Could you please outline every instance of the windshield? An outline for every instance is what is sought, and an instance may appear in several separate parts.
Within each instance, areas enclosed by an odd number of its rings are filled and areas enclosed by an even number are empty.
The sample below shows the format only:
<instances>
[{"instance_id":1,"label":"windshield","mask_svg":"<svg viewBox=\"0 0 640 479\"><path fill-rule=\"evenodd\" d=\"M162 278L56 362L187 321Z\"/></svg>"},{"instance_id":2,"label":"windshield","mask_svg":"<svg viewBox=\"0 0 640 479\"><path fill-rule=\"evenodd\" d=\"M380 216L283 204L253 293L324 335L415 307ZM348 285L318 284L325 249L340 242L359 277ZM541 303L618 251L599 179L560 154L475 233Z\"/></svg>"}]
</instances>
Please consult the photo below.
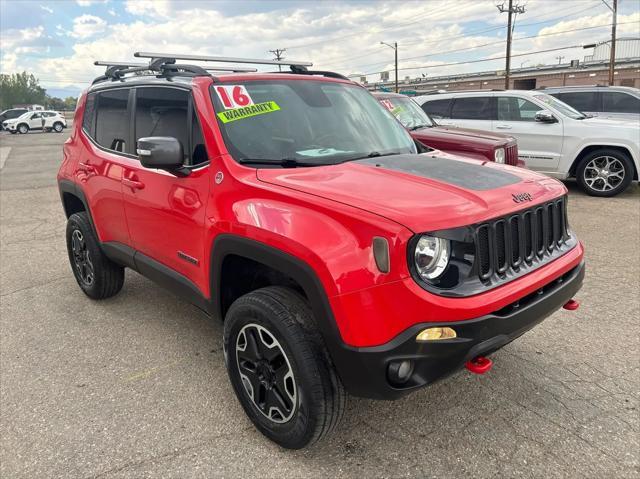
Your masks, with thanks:
<instances>
[{"instance_id":1,"label":"windshield","mask_svg":"<svg viewBox=\"0 0 640 479\"><path fill-rule=\"evenodd\" d=\"M587 116L565 103L552 96L545 94L539 94L534 96L537 100L541 101L550 107L554 109L560 113L571 118L576 119L583 119Z\"/></svg>"},{"instance_id":2,"label":"windshield","mask_svg":"<svg viewBox=\"0 0 640 479\"><path fill-rule=\"evenodd\" d=\"M311 80L265 80L213 85L212 97L220 127L229 151L236 161L251 160L295 160L301 163L315 165L334 163L367 156L417 152L415 143L405 129L386 111L377 102L367 91L357 85Z\"/></svg>"},{"instance_id":3,"label":"windshield","mask_svg":"<svg viewBox=\"0 0 640 479\"><path fill-rule=\"evenodd\" d=\"M386 108L408 129L414 129L434 126L434 123L421 107L411 99L407 97L392 97L388 98L382 98L378 101Z\"/></svg>"}]
</instances>

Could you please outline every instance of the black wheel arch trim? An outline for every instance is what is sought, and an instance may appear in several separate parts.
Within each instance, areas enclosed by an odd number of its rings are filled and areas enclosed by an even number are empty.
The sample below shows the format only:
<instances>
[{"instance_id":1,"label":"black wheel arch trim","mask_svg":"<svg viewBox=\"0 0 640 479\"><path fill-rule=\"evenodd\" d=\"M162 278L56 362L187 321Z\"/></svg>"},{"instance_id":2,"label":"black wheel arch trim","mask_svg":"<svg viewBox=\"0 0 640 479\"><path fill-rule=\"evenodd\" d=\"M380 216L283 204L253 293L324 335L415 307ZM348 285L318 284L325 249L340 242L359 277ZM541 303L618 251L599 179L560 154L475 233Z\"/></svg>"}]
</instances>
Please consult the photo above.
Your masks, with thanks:
<instances>
[{"instance_id":1,"label":"black wheel arch trim","mask_svg":"<svg viewBox=\"0 0 640 479\"><path fill-rule=\"evenodd\" d=\"M60 179L58 183L59 192L66 218L70 218L71 214L67 209L64 196L66 194L71 194L83 203L84 209L88 216L92 229L97 239L98 237L97 232L89 205L85 195L81 188L73 181L65 179Z\"/></svg>"},{"instance_id":2,"label":"black wheel arch trim","mask_svg":"<svg viewBox=\"0 0 640 479\"><path fill-rule=\"evenodd\" d=\"M354 375L360 372L350 367L351 354L347 354L349 348L343 341L336 322L325 290L317 274L309 264L292 255L263 243L247 238L226 233L217 236L214 240L211 251L210 268L211 299L216 317L222 318L222 304L220 293L222 266L226 257L230 255L237 255L263 264L287 275L299 284L308 300L313 313L317 328L323 339L331 360L346 390L352 393L349 385L358 383Z\"/></svg>"}]
</instances>

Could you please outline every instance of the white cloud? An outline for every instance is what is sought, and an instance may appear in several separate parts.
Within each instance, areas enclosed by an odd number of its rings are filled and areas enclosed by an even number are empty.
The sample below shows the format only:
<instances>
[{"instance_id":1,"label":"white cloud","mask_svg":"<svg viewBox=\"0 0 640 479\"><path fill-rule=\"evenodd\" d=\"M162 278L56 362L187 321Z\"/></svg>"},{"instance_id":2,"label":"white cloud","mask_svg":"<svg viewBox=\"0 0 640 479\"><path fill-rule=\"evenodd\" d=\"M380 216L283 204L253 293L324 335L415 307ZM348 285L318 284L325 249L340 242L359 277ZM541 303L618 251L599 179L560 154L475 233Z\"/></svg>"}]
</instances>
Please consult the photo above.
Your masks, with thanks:
<instances>
[{"instance_id":1,"label":"white cloud","mask_svg":"<svg viewBox=\"0 0 640 479\"><path fill-rule=\"evenodd\" d=\"M108 12L111 16L117 16L117 14L115 10L113 9L109 9Z\"/></svg>"},{"instance_id":2,"label":"white cloud","mask_svg":"<svg viewBox=\"0 0 640 479\"><path fill-rule=\"evenodd\" d=\"M474 64L443 66L438 65L464 60L504 56L504 44L479 48L456 54L435 55L452 50L498 42L505 37L506 16L497 11L494 0L459 0L453 10L449 0L418 2L298 3L275 14L271 12L225 15L217 10L214 2L129 0L124 5L127 12L140 18L126 25L109 16L108 30L106 20L90 15L77 16L69 32L59 25L55 33L77 39L71 54L60 57L34 60L11 56L15 53L2 44L4 68L29 66L32 71L65 84L84 85L104 70L91 65L97 59L132 61L135 50L267 58L272 57L267 51L274 48L288 48L284 56L289 59L312 60L318 69L330 69L346 74L393 70L393 50L378 43L398 41L401 68L413 68L399 72L401 78L427 73L430 77L472 71L497 70L503 68L504 60ZM568 45L605 40L609 37L608 28L515 41L513 45L515 54ZM556 18L586 9L589 5L580 0L563 0L563 11L557 11L557 2L529 0L529 10L516 23L516 38L528 35L520 25ZM611 19L607 9L594 0L594 10L576 14L577 19L538 24L541 33L550 33L608 23ZM582 57L587 51L576 51L542 54L514 58L512 65L517 68L526 59L529 65L553 62L558 53L567 56L566 60ZM636 19L636 25L619 25L620 35L637 28L640 16L636 14L618 16L621 23ZM470 22L484 22L490 25L479 27ZM368 80L378 79L380 75L374 74ZM434 68L417 68L424 66L438 66Z\"/></svg>"},{"instance_id":3,"label":"white cloud","mask_svg":"<svg viewBox=\"0 0 640 479\"><path fill-rule=\"evenodd\" d=\"M53 9L49 7L42 5L38 6L44 11L50 14L54 13L53 12Z\"/></svg>"},{"instance_id":4,"label":"white cloud","mask_svg":"<svg viewBox=\"0 0 640 479\"><path fill-rule=\"evenodd\" d=\"M106 3L110 0L76 0L76 3L80 6L84 7L88 7L95 4Z\"/></svg>"},{"instance_id":5,"label":"white cloud","mask_svg":"<svg viewBox=\"0 0 640 479\"><path fill-rule=\"evenodd\" d=\"M75 18L74 17L72 30L68 34L73 37L80 39L86 39L104 31L107 25L106 21L99 17L92 15L85 14Z\"/></svg>"}]
</instances>

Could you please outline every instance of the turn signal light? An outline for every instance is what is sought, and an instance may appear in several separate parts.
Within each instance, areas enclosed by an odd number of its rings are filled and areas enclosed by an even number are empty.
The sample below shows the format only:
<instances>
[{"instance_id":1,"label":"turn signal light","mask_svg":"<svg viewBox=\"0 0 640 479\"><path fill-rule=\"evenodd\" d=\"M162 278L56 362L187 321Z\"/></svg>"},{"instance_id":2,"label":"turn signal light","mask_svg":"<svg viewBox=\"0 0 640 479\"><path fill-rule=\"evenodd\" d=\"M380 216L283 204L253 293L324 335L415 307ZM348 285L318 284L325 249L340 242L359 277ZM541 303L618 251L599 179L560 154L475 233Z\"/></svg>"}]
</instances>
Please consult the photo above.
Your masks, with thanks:
<instances>
[{"instance_id":1,"label":"turn signal light","mask_svg":"<svg viewBox=\"0 0 640 479\"><path fill-rule=\"evenodd\" d=\"M432 341L439 340L452 339L457 337L456 331L449 327L433 327L422 330L416 337L416 341Z\"/></svg>"}]
</instances>

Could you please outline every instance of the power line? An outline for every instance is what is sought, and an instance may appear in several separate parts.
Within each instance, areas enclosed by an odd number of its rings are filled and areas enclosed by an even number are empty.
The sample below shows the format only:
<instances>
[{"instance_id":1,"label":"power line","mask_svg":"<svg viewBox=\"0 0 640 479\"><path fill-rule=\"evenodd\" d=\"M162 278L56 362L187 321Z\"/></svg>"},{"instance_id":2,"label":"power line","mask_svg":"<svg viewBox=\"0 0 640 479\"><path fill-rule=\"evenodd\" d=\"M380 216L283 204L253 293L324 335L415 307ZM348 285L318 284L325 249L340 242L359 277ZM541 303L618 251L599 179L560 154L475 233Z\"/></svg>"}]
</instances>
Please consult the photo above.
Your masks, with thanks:
<instances>
[{"instance_id":1,"label":"power line","mask_svg":"<svg viewBox=\"0 0 640 479\"><path fill-rule=\"evenodd\" d=\"M401 42L403 46L407 46L416 44L425 45L440 43L446 40L467 38L474 35L505 29L507 25L504 25L485 29L468 32L463 35L453 35L439 38L438 40L422 41L423 40L405 41ZM361 55L350 55L347 57L330 57L323 62L323 65L336 65L341 62L352 59L373 55L380 52L380 49L371 50L367 49ZM593 9L596 3L592 3L589 7L569 14L551 18L541 21L522 24L519 25L521 28L538 25L555 21L574 16ZM530 17L530 19L537 18L541 15ZM383 62L372 63L374 64L378 64Z\"/></svg>"},{"instance_id":2,"label":"power line","mask_svg":"<svg viewBox=\"0 0 640 479\"><path fill-rule=\"evenodd\" d=\"M345 35L330 38L310 43L286 47L289 49L298 49L333 42L354 36L361 35L364 33L372 35L376 35L382 32L392 30L403 28L406 26L412 25L421 21L427 16L429 16L446 11L450 7L447 6L434 12L429 12L413 17L413 20L409 22L405 22L384 28L379 29L375 31L371 31L368 29L361 29Z\"/></svg>"},{"instance_id":3,"label":"power line","mask_svg":"<svg viewBox=\"0 0 640 479\"><path fill-rule=\"evenodd\" d=\"M506 56L502 56L500 57L495 57L472 60L439 64L435 65L427 65L407 67L399 68L398 71L433 68L439 68L447 66L451 66L467 64L479 63L483 62L501 60L506 58ZM577 48L583 48L583 45L574 45L570 46L541 50L519 54L511 55L511 57L518 57L527 56L535 54L553 52ZM377 72L372 72L350 75L350 77L373 75L381 73L383 71L375 71Z\"/></svg>"},{"instance_id":4,"label":"power line","mask_svg":"<svg viewBox=\"0 0 640 479\"><path fill-rule=\"evenodd\" d=\"M270 53L274 54L275 57L274 60L280 61L284 59L283 53L286 52L286 48L284 49L279 49L269 50ZM280 72L281 70L281 65L278 65L278 68Z\"/></svg>"},{"instance_id":5,"label":"power line","mask_svg":"<svg viewBox=\"0 0 640 479\"><path fill-rule=\"evenodd\" d=\"M506 40L499 40L499 41L451 50L436 53L403 58L400 58L399 61L405 61L423 58L438 56L453 53L457 53L490 46L504 44ZM513 39L513 42L529 39L540 38L557 35L607 27L612 25L610 24L604 24L595 26L578 28L573 29L528 36ZM376 65L382 65L388 63L387 61L383 61L363 65L359 65L355 68L359 68ZM630 24L636 22L622 22L617 24L620 25Z\"/></svg>"}]
</instances>

